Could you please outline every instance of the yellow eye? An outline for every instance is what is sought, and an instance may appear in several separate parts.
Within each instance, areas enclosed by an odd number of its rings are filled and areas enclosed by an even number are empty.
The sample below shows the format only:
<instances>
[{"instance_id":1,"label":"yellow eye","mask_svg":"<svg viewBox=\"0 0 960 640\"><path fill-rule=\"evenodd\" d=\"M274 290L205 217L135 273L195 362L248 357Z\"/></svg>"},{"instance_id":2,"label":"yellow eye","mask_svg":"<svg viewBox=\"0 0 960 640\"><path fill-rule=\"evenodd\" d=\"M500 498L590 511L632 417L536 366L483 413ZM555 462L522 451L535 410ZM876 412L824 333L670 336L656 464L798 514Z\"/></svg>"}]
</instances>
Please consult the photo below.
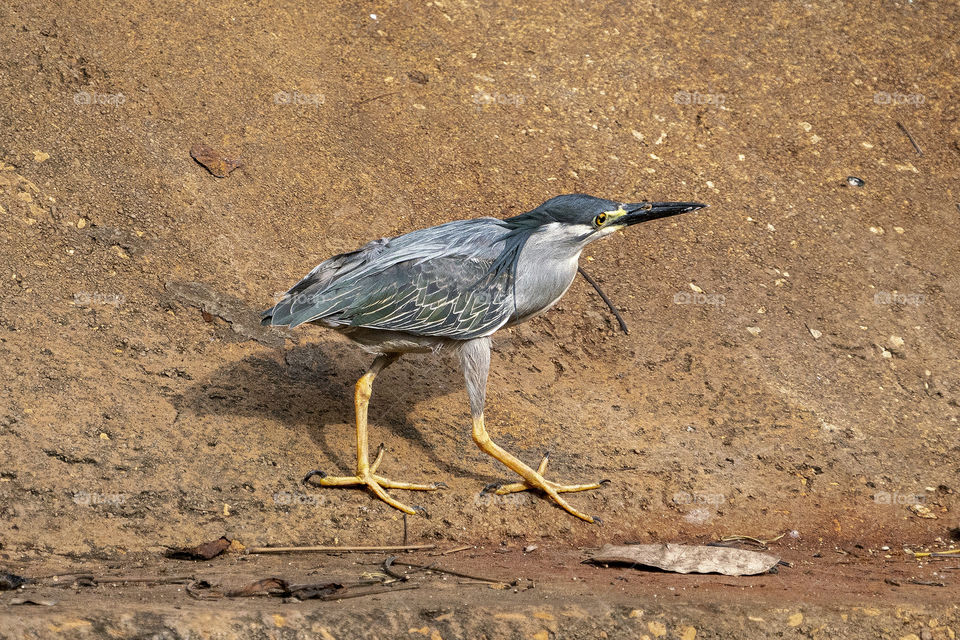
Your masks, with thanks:
<instances>
[{"instance_id":1,"label":"yellow eye","mask_svg":"<svg viewBox=\"0 0 960 640\"><path fill-rule=\"evenodd\" d=\"M596 217L594 221L595 223L598 227L602 226L605 222L607 218L607 214L606 213L602 213L597 216Z\"/></svg>"}]
</instances>

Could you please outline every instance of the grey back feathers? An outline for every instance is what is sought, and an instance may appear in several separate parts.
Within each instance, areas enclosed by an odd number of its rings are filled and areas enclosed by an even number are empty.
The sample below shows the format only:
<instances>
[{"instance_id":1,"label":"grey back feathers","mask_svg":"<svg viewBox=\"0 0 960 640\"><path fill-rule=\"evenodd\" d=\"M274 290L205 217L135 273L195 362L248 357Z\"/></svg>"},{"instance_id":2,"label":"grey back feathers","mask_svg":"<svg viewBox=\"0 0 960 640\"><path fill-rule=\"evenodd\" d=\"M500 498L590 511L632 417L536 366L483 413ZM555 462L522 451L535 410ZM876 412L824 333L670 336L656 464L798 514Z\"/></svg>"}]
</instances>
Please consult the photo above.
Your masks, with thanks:
<instances>
[{"instance_id":1,"label":"grey back feathers","mask_svg":"<svg viewBox=\"0 0 960 640\"><path fill-rule=\"evenodd\" d=\"M416 231L394 238L374 241L356 251L335 256L319 265L287 292L278 304L261 314L263 324L296 326L306 322L318 322L333 328L358 327L408 332L418 335L467 339L490 334L507 322L513 310L511 290L518 256L525 235L496 219L483 218L453 222Z\"/></svg>"}]
</instances>

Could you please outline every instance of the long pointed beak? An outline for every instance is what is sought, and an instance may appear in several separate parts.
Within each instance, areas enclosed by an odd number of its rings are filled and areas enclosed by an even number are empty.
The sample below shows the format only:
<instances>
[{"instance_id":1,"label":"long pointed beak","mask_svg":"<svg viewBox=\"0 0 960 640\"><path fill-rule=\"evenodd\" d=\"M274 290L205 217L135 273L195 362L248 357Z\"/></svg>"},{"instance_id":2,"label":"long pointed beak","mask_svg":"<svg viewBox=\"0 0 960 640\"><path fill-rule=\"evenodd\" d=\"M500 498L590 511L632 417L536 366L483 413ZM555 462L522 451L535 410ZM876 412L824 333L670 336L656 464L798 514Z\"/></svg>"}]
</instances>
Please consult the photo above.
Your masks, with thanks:
<instances>
[{"instance_id":1,"label":"long pointed beak","mask_svg":"<svg viewBox=\"0 0 960 640\"><path fill-rule=\"evenodd\" d=\"M645 202L641 203L625 204L623 208L627 211L627 215L620 218L616 223L629 226L634 224L694 211L708 207L710 205L694 202Z\"/></svg>"}]
</instances>

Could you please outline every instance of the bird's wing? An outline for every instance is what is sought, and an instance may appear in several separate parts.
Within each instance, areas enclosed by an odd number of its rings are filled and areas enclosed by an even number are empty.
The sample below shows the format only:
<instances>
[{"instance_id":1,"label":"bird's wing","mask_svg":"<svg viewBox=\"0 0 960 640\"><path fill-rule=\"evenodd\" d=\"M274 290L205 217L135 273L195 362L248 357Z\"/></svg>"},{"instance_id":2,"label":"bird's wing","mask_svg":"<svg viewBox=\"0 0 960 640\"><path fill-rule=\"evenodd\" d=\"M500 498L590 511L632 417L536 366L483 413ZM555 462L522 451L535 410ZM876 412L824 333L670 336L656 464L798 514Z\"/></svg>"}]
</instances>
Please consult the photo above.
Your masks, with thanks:
<instances>
[{"instance_id":1,"label":"bird's wing","mask_svg":"<svg viewBox=\"0 0 960 640\"><path fill-rule=\"evenodd\" d=\"M361 327L408 332L416 335L439 336L466 339L490 334L507 322L513 310L512 284L513 270L502 266L504 229L491 219L451 223L368 245L356 252L334 257L319 266L289 291L284 299L264 314L264 323L296 325L318 320L333 326Z\"/></svg>"}]
</instances>

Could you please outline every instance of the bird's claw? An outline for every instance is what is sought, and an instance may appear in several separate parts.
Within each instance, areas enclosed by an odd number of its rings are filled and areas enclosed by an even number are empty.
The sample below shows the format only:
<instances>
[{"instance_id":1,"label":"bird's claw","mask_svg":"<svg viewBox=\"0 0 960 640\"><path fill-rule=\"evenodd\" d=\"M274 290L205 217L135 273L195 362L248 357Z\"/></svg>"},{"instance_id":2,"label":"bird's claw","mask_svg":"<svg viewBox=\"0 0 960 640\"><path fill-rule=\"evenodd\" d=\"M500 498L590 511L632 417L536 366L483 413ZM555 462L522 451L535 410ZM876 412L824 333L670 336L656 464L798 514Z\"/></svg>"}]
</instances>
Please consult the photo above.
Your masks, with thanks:
<instances>
[{"instance_id":1,"label":"bird's claw","mask_svg":"<svg viewBox=\"0 0 960 640\"><path fill-rule=\"evenodd\" d=\"M441 482L437 482L433 483L433 487L436 489L448 489L449 487L445 482L439 481Z\"/></svg>"},{"instance_id":2,"label":"bird's claw","mask_svg":"<svg viewBox=\"0 0 960 640\"><path fill-rule=\"evenodd\" d=\"M308 472L302 480L302 484L307 484L310 478L314 476L318 476L322 479L328 476L323 470L315 469Z\"/></svg>"},{"instance_id":3,"label":"bird's claw","mask_svg":"<svg viewBox=\"0 0 960 640\"><path fill-rule=\"evenodd\" d=\"M495 492L503 486L503 482L494 482L486 485L481 492L481 496L491 492Z\"/></svg>"},{"instance_id":4,"label":"bird's claw","mask_svg":"<svg viewBox=\"0 0 960 640\"><path fill-rule=\"evenodd\" d=\"M603 479L599 481L598 484L602 485L611 483L612 481L609 479Z\"/></svg>"},{"instance_id":5,"label":"bird's claw","mask_svg":"<svg viewBox=\"0 0 960 640\"><path fill-rule=\"evenodd\" d=\"M592 520L592 523L601 526L604 524L602 519L596 516L591 516Z\"/></svg>"},{"instance_id":6,"label":"bird's claw","mask_svg":"<svg viewBox=\"0 0 960 640\"><path fill-rule=\"evenodd\" d=\"M416 513L425 517L429 518L428 512L421 506L415 505L411 507Z\"/></svg>"}]
</instances>

